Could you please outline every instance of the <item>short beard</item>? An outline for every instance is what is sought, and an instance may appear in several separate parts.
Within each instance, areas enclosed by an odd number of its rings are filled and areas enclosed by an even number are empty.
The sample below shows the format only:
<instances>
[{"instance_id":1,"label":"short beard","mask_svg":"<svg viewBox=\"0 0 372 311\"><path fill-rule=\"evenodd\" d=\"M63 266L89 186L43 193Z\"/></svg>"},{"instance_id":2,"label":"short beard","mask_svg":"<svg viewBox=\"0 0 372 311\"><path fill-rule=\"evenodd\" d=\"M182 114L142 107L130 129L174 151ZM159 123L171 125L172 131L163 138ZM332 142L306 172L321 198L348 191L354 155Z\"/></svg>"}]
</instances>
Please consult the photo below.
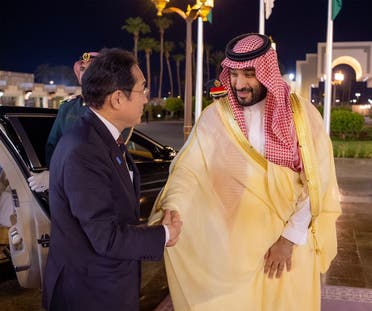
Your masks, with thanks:
<instances>
[{"instance_id":1,"label":"short beard","mask_svg":"<svg viewBox=\"0 0 372 311\"><path fill-rule=\"evenodd\" d=\"M235 88L233 88L233 91L236 98L239 104L240 105L244 107L251 106L252 106L261 101L265 98L267 93L267 89L265 87L261 87L259 92L256 92L256 90L252 88L248 87L249 88L243 88L238 90ZM245 100L241 100L237 95L237 91L244 91L251 92L252 94L252 98L250 102L246 102Z\"/></svg>"}]
</instances>

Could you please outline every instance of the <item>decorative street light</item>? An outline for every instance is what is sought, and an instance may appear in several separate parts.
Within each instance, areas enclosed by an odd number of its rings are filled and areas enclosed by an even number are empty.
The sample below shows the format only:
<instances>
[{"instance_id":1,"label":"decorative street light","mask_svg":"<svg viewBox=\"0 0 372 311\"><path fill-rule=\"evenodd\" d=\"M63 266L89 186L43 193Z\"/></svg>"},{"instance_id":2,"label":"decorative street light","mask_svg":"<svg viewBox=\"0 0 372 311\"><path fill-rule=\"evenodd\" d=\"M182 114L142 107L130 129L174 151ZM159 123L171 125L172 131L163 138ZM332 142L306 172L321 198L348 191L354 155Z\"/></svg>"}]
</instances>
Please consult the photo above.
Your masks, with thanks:
<instances>
[{"instance_id":1,"label":"decorative street light","mask_svg":"<svg viewBox=\"0 0 372 311\"><path fill-rule=\"evenodd\" d=\"M359 99L361 95L361 93L357 92L356 94L355 92L356 99L357 97L356 103L359 104Z\"/></svg>"},{"instance_id":2,"label":"decorative street light","mask_svg":"<svg viewBox=\"0 0 372 311\"><path fill-rule=\"evenodd\" d=\"M341 84L344 79L344 74L340 71L339 71L334 74L334 80L332 81L333 89L333 100L335 106L336 104L336 89L337 85L341 85Z\"/></svg>"},{"instance_id":3,"label":"decorative street light","mask_svg":"<svg viewBox=\"0 0 372 311\"><path fill-rule=\"evenodd\" d=\"M204 46L203 41L203 22L208 21L208 16L211 10L214 6L214 0L197 0L196 5L200 6L198 21L197 51L196 74L195 100L195 122L199 117L201 113L202 109L203 89L203 50Z\"/></svg>"},{"instance_id":4,"label":"decorative street light","mask_svg":"<svg viewBox=\"0 0 372 311\"><path fill-rule=\"evenodd\" d=\"M213 7L214 0L197 0L195 5L191 7L190 4L185 12L180 9L176 7L166 7L166 6L170 0L151 0L154 4L157 10L157 15L160 16L164 13L176 13L184 19L186 23L186 35L185 68L186 66L185 75L184 116L184 139L186 140L190 133L192 128L192 24L193 20L199 16L205 19L208 14Z\"/></svg>"}]
</instances>

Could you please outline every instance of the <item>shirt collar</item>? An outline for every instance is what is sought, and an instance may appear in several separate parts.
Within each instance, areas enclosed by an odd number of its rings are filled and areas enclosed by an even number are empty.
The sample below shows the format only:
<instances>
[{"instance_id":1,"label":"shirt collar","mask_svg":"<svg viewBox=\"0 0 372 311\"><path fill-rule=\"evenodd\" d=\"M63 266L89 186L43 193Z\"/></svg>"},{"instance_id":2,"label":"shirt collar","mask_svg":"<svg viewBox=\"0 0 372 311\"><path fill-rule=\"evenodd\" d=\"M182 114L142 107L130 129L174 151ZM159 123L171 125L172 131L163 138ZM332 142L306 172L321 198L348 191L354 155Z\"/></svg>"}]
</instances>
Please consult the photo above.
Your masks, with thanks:
<instances>
[{"instance_id":1,"label":"shirt collar","mask_svg":"<svg viewBox=\"0 0 372 311\"><path fill-rule=\"evenodd\" d=\"M264 99L251 106L246 106L245 105L244 110L248 110L252 112L256 111L259 112L263 113L265 109L266 98L264 98Z\"/></svg>"},{"instance_id":2,"label":"shirt collar","mask_svg":"<svg viewBox=\"0 0 372 311\"><path fill-rule=\"evenodd\" d=\"M121 133L119 131L114 125L102 116L97 112L94 109L90 108L93 113L101 120L110 132L113 137L115 140L116 141Z\"/></svg>"}]
</instances>

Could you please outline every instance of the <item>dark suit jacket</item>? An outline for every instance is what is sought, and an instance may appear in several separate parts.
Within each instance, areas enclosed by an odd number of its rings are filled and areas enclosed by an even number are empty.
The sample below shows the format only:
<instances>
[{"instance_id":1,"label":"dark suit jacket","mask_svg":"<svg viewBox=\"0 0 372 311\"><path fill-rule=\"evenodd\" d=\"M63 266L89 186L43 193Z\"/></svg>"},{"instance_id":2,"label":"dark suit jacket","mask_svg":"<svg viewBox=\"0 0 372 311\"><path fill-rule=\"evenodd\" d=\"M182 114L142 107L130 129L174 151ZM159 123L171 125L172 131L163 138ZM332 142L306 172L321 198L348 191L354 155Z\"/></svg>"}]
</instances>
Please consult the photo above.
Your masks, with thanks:
<instances>
[{"instance_id":1,"label":"dark suit jacket","mask_svg":"<svg viewBox=\"0 0 372 311\"><path fill-rule=\"evenodd\" d=\"M52 310L107 311L112 310L139 310L140 260L161 260L165 241L165 229L161 226L147 227L138 225L139 209L139 173L129 153L126 160L134 169L134 182L131 181L120 150L110 132L94 113L88 109L81 119L61 138L53 155L50 170L50 190L49 194L51 214L51 241L44 279L43 303L45 308Z\"/></svg>"}]
</instances>

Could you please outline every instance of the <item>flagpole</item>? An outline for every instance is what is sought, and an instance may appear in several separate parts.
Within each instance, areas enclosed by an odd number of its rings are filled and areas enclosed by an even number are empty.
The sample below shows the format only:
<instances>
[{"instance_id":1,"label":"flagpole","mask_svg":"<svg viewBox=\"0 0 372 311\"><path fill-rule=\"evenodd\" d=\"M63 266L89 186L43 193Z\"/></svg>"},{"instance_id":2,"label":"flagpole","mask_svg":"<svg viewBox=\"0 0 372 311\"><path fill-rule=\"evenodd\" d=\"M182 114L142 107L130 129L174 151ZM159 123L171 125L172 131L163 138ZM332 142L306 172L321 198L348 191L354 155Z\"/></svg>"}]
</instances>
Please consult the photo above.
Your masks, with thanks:
<instances>
[{"instance_id":1,"label":"flagpole","mask_svg":"<svg viewBox=\"0 0 372 311\"><path fill-rule=\"evenodd\" d=\"M202 17L198 17L198 25L197 48L197 60L196 79L195 102L195 122L199 117L201 113L202 109L202 103L203 81L203 22Z\"/></svg>"},{"instance_id":2,"label":"flagpole","mask_svg":"<svg viewBox=\"0 0 372 311\"><path fill-rule=\"evenodd\" d=\"M325 81L325 88L324 107L323 112L324 124L326 131L329 136L330 132L330 119L331 109L332 73L332 55L333 35L333 31L332 8L332 0L328 0L328 7L327 30L326 55L325 67L326 65L325 72L326 76Z\"/></svg>"},{"instance_id":3,"label":"flagpole","mask_svg":"<svg viewBox=\"0 0 372 311\"><path fill-rule=\"evenodd\" d=\"M261 34L265 34L265 19L264 0L258 0L260 1L259 8L259 33Z\"/></svg>"}]
</instances>

